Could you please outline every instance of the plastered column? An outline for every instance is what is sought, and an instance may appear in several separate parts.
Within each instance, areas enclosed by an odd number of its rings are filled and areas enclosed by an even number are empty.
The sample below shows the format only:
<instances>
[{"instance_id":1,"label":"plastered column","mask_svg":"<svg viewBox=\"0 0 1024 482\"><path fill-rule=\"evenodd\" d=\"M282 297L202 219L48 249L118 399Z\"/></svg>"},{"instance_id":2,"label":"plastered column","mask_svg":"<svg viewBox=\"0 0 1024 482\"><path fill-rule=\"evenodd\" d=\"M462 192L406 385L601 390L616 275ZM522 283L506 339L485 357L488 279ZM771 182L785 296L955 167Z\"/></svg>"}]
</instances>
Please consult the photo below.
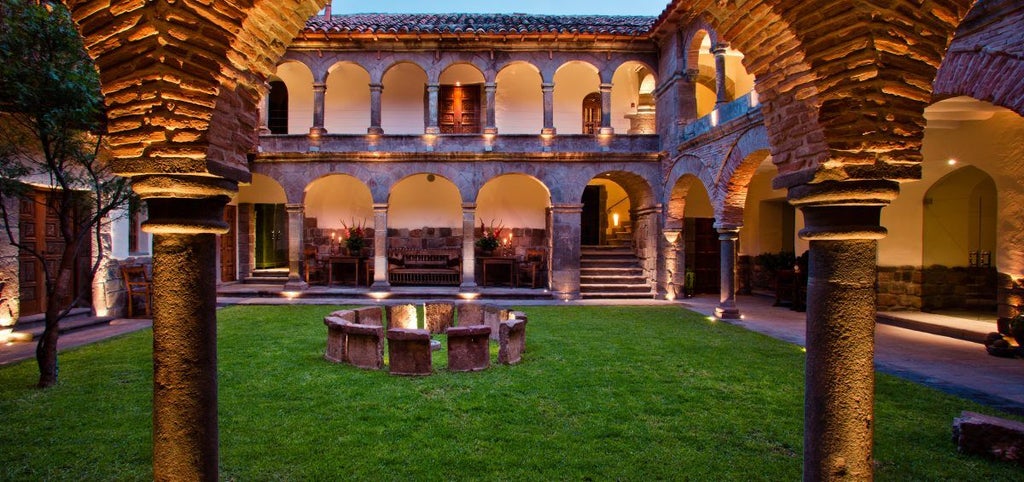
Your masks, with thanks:
<instances>
[{"instance_id":1,"label":"plastered column","mask_svg":"<svg viewBox=\"0 0 1024 482\"><path fill-rule=\"evenodd\" d=\"M374 203L373 207L374 215L374 279L372 284L372 288L377 289L386 289L390 287L387 275L388 266L387 257L387 219L388 203Z\"/></svg>"},{"instance_id":2,"label":"plastered column","mask_svg":"<svg viewBox=\"0 0 1024 482\"><path fill-rule=\"evenodd\" d=\"M369 83L370 93L370 125L367 130L367 133L373 135L382 135L384 132L381 126L381 99L383 87L382 83Z\"/></svg>"},{"instance_id":3,"label":"plastered column","mask_svg":"<svg viewBox=\"0 0 1024 482\"><path fill-rule=\"evenodd\" d=\"M427 84L427 90L428 100L427 119L425 133L427 134L436 135L440 133L438 125L439 101L439 84Z\"/></svg>"},{"instance_id":4,"label":"plastered column","mask_svg":"<svg viewBox=\"0 0 1024 482\"><path fill-rule=\"evenodd\" d=\"M579 203L561 203L552 205L552 242L551 287L556 297L563 300L576 299L580 297L580 287L581 217L583 205Z\"/></svg>"},{"instance_id":5,"label":"plastered column","mask_svg":"<svg viewBox=\"0 0 1024 482\"><path fill-rule=\"evenodd\" d=\"M285 285L285 289L303 289L308 287L303 278L301 271L303 247L304 219L304 208L302 204L292 204L290 203L285 206L288 218L288 249L289 269L288 280Z\"/></svg>"},{"instance_id":6,"label":"plastered column","mask_svg":"<svg viewBox=\"0 0 1024 482\"><path fill-rule=\"evenodd\" d=\"M611 125L611 95L613 83L601 83L599 87L601 98L602 107L601 120L601 126L599 130L599 134L604 135L610 135L614 133L614 130Z\"/></svg>"},{"instance_id":7,"label":"plastered column","mask_svg":"<svg viewBox=\"0 0 1024 482\"><path fill-rule=\"evenodd\" d=\"M327 132L324 126L325 98L326 88L326 84L318 82L313 84L313 124L310 130L310 136L321 136Z\"/></svg>"},{"instance_id":8,"label":"plastered column","mask_svg":"<svg viewBox=\"0 0 1024 482\"><path fill-rule=\"evenodd\" d=\"M483 129L483 134L497 134L498 130L496 126L495 99L496 89L497 87L495 82L488 82L484 84L485 102L485 125Z\"/></svg>"},{"instance_id":9,"label":"plastered column","mask_svg":"<svg viewBox=\"0 0 1024 482\"><path fill-rule=\"evenodd\" d=\"M556 135L556 130L553 124L553 97L554 83L542 83L541 87L543 102L543 126L541 134L544 135Z\"/></svg>"},{"instance_id":10,"label":"plastered column","mask_svg":"<svg viewBox=\"0 0 1024 482\"><path fill-rule=\"evenodd\" d=\"M461 288L471 290L477 287L475 280L475 238L474 234L475 222L475 203L463 203L462 207L463 217L462 227L463 232L462 273L462 279Z\"/></svg>"},{"instance_id":11,"label":"plastered column","mask_svg":"<svg viewBox=\"0 0 1024 482\"><path fill-rule=\"evenodd\" d=\"M740 319L740 313L735 303L736 281L736 244L739 234L739 226L719 225L716 227L719 234L720 248L720 302L714 311L717 317L723 319Z\"/></svg>"},{"instance_id":12,"label":"plastered column","mask_svg":"<svg viewBox=\"0 0 1024 482\"><path fill-rule=\"evenodd\" d=\"M875 297L877 243L887 232L879 223L881 208L897 196L898 184L888 181L862 181L798 186L789 190L790 202L803 210L805 225L799 236L810 241L807 297L805 419L804 448L804 481L873 480L874 331L876 310Z\"/></svg>"},{"instance_id":13,"label":"plastered column","mask_svg":"<svg viewBox=\"0 0 1024 482\"><path fill-rule=\"evenodd\" d=\"M716 93L717 95L716 104L723 104L729 101L727 96L726 87L726 52L729 46L729 43L718 43L713 46L712 51L715 60L716 78Z\"/></svg>"},{"instance_id":14,"label":"plastered column","mask_svg":"<svg viewBox=\"0 0 1024 482\"><path fill-rule=\"evenodd\" d=\"M223 218L224 207L237 189L237 183L217 178L153 176L135 178L133 188L148 204L149 219L143 223L142 229L153 235L153 356L154 381L153 402L153 478L158 481L201 480L215 481L218 477L216 314L216 234L224 234L229 230Z\"/></svg>"}]
</instances>

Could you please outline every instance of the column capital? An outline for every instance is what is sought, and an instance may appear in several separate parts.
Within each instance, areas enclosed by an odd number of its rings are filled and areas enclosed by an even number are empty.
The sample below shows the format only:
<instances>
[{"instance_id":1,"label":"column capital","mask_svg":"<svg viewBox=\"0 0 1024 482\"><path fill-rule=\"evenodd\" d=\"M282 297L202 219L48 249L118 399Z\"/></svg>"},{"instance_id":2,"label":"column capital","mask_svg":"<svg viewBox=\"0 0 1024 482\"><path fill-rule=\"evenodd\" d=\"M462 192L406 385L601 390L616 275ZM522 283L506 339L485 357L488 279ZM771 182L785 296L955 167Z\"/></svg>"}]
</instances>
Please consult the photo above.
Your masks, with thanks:
<instances>
[{"instance_id":1,"label":"column capital","mask_svg":"<svg viewBox=\"0 0 1024 482\"><path fill-rule=\"evenodd\" d=\"M696 68L692 68L683 70L683 75L686 81L690 83L696 83L700 73L700 70Z\"/></svg>"},{"instance_id":2,"label":"column capital","mask_svg":"<svg viewBox=\"0 0 1024 482\"><path fill-rule=\"evenodd\" d=\"M554 88L554 83L543 83L542 82L541 87L542 92L552 92Z\"/></svg>"},{"instance_id":3,"label":"column capital","mask_svg":"<svg viewBox=\"0 0 1024 482\"><path fill-rule=\"evenodd\" d=\"M286 211L290 213L293 212L304 212L304 204L300 203L286 203L285 206Z\"/></svg>"},{"instance_id":4,"label":"column capital","mask_svg":"<svg viewBox=\"0 0 1024 482\"><path fill-rule=\"evenodd\" d=\"M467 211L475 211L476 207L476 203L474 202L465 202L463 203L462 204L462 209L464 212Z\"/></svg>"},{"instance_id":5,"label":"column capital","mask_svg":"<svg viewBox=\"0 0 1024 482\"><path fill-rule=\"evenodd\" d=\"M611 92L613 85L612 83L601 83L599 86L599 91L602 93L611 93Z\"/></svg>"},{"instance_id":6,"label":"column capital","mask_svg":"<svg viewBox=\"0 0 1024 482\"><path fill-rule=\"evenodd\" d=\"M429 83L426 85L428 92L435 92L439 90L440 85L436 83Z\"/></svg>"},{"instance_id":7,"label":"column capital","mask_svg":"<svg viewBox=\"0 0 1024 482\"><path fill-rule=\"evenodd\" d=\"M314 82L312 85L314 92L318 92L316 91L322 92L326 91L327 87L326 83L320 82Z\"/></svg>"},{"instance_id":8,"label":"column capital","mask_svg":"<svg viewBox=\"0 0 1024 482\"><path fill-rule=\"evenodd\" d=\"M372 207L375 214L380 213L386 214L388 209L389 205L388 203L373 203Z\"/></svg>"},{"instance_id":9,"label":"column capital","mask_svg":"<svg viewBox=\"0 0 1024 482\"><path fill-rule=\"evenodd\" d=\"M149 219L142 224L142 228L145 232L153 234L225 234L229 229L223 218L224 207L237 191L237 182L226 178L187 175L144 175L133 177L133 189L142 199L146 200L149 210Z\"/></svg>"},{"instance_id":10,"label":"column capital","mask_svg":"<svg viewBox=\"0 0 1024 482\"><path fill-rule=\"evenodd\" d=\"M583 209L583 203L553 203L551 207L553 213L581 213Z\"/></svg>"},{"instance_id":11,"label":"column capital","mask_svg":"<svg viewBox=\"0 0 1024 482\"><path fill-rule=\"evenodd\" d=\"M730 46L729 42L720 41L712 46L711 51L714 55L724 55Z\"/></svg>"},{"instance_id":12,"label":"column capital","mask_svg":"<svg viewBox=\"0 0 1024 482\"><path fill-rule=\"evenodd\" d=\"M496 82L485 82L484 85L485 90L496 90L497 86Z\"/></svg>"},{"instance_id":13,"label":"column capital","mask_svg":"<svg viewBox=\"0 0 1024 482\"><path fill-rule=\"evenodd\" d=\"M895 181L881 180L862 180L860 181L827 181L822 183L798 185L789 189L788 199L791 204L801 209L804 215L805 227L799 234L802 239L811 240L876 240L884 238L888 231L880 225L881 209L895 199L899 192L899 185Z\"/></svg>"},{"instance_id":14,"label":"column capital","mask_svg":"<svg viewBox=\"0 0 1024 482\"><path fill-rule=\"evenodd\" d=\"M383 83L378 83L372 82L368 84L371 91L371 92L375 91L379 92L383 90Z\"/></svg>"}]
</instances>

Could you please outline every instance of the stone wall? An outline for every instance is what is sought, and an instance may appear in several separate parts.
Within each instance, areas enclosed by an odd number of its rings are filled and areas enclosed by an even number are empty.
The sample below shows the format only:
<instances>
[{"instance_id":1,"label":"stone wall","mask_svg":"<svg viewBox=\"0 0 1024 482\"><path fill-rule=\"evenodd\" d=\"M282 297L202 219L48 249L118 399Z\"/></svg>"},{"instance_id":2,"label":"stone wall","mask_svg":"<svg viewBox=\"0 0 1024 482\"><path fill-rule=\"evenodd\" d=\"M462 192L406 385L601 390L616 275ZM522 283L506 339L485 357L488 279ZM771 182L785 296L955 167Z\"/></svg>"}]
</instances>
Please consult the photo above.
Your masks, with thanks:
<instances>
[{"instance_id":1,"label":"stone wall","mask_svg":"<svg viewBox=\"0 0 1024 482\"><path fill-rule=\"evenodd\" d=\"M877 298L878 310L883 311L919 310L927 311L959 309L994 311L996 307L996 271L992 268L949 267L937 265L925 268L910 266L890 267L878 266Z\"/></svg>"},{"instance_id":2,"label":"stone wall","mask_svg":"<svg viewBox=\"0 0 1024 482\"><path fill-rule=\"evenodd\" d=\"M3 235L0 239L0 334L8 327L13 325L20 315L19 296L20 287L18 274L19 266L17 248L4 241L7 237ZM16 198L0 199L0 202L4 202L10 219L15 220L11 227L11 233L15 239L20 239L20 231L17 221L19 214L19 204Z\"/></svg>"}]
</instances>

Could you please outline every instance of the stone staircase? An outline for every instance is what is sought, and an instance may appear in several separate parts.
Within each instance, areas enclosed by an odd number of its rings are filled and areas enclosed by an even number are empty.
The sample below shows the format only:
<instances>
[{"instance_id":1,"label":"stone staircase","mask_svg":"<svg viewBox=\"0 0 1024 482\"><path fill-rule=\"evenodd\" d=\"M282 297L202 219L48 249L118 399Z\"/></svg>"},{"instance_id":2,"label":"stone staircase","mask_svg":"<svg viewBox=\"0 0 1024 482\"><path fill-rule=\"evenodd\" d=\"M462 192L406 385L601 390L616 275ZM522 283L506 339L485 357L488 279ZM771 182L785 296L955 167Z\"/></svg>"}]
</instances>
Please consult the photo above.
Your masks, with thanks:
<instances>
[{"instance_id":1,"label":"stone staircase","mask_svg":"<svg viewBox=\"0 0 1024 482\"><path fill-rule=\"evenodd\" d=\"M652 286L644 276L640 261L634 254L631 247L627 245L581 246L580 293L582 298L588 299L652 298L653 294Z\"/></svg>"},{"instance_id":2,"label":"stone staircase","mask_svg":"<svg viewBox=\"0 0 1024 482\"><path fill-rule=\"evenodd\" d=\"M632 245L632 236L631 221L622 221L619 226L613 229L612 234L606 238L606 244L613 246L621 246L628 247Z\"/></svg>"},{"instance_id":3,"label":"stone staircase","mask_svg":"<svg viewBox=\"0 0 1024 482\"><path fill-rule=\"evenodd\" d=\"M285 268L255 269L252 272L251 276L242 279L242 284L284 284L288 281L289 270L286 266Z\"/></svg>"}]
</instances>

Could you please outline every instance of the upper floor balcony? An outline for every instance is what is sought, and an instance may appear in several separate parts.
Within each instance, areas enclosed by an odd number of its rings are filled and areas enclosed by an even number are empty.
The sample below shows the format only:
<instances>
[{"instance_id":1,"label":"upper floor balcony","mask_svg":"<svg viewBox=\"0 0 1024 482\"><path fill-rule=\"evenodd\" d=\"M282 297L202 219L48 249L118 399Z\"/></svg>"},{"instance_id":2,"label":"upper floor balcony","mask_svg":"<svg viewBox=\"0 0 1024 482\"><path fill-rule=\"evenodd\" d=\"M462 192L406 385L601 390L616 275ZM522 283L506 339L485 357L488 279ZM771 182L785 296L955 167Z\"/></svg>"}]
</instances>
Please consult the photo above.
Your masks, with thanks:
<instances>
[{"instance_id":1,"label":"upper floor balcony","mask_svg":"<svg viewBox=\"0 0 1024 482\"><path fill-rule=\"evenodd\" d=\"M357 135L327 134L322 136L300 135L265 135L260 137L260 151L264 153L352 153L363 152L416 153L551 153L555 154L574 153L621 153L656 152L660 150L659 136L643 134L633 135L524 135L520 134L500 135L489 134Z\"/></svg>"}]
</instances>

